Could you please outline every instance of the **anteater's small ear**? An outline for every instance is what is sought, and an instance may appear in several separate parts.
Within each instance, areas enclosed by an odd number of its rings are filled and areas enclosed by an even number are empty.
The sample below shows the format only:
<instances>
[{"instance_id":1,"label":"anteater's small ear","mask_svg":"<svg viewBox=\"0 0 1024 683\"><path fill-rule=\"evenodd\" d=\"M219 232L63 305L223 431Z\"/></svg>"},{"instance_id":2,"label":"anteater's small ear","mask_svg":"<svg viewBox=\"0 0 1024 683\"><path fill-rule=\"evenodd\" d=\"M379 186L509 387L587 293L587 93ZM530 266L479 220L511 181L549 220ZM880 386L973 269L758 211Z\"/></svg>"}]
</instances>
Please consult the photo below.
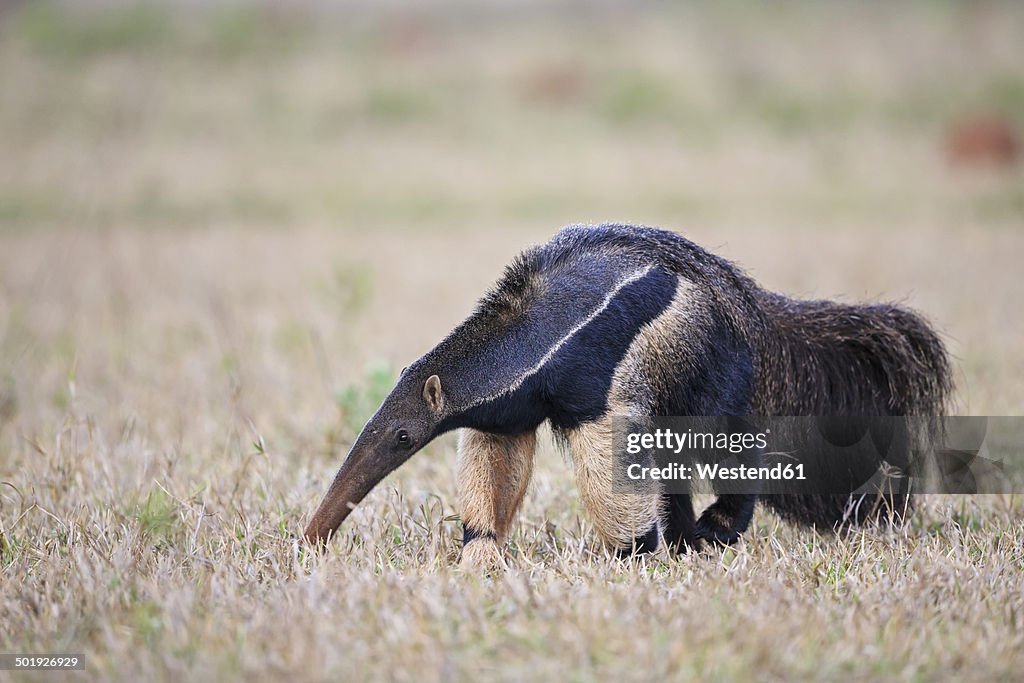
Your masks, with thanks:
<instances>
[{"instance_id":1,"label":"anteater's small ear","mask_svg":"<svg viewBox=\"0 0 1024 683\"><path fill-rule=\"evenodd\" d=\"M426 381L423 390L423 397L436 413L441 413L444 406L444 400L441 387L441 381L437 375L432 375Z\"/></svg>"}]
</instances>

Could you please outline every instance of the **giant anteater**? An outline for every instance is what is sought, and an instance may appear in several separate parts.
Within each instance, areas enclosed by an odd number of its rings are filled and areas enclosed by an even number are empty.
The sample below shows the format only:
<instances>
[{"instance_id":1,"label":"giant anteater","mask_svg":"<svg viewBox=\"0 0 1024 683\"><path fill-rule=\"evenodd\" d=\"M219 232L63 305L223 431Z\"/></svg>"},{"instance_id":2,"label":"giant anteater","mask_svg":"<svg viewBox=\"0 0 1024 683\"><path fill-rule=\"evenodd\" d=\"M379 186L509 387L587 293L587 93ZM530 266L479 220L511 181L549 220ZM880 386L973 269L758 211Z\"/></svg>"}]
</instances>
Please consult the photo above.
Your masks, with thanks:
<instances>
[{"instance_id":1,"label":"giant anteater","mask_svg":"<svg viewBox=\"0 0 1024 683\"><path fill-rule=\"evenodd\" d=\"M459 428L457 478L464 531L464 565L500 563L501 549L532 474L536 429L546 420L571 457L583 502L602 541L621 552L654 550L662 539L676 549L696 548L702 539L731 543L747 528L755 505L755 495L722 495L696 520L689 495L623 494L612 490L611 415L727 415L838 416L941 415L951 389L948 359L939 337L919 315L890 304L848 305L824 301L802 301L765 291L734 265L672 232L644 227L610 224L568 226L546 244L523 251L463 323L401 374L394 389L361 432L304 534L311 543L324 542L377 483L440 434ZM851 505L850 495L790 495L764 496L764 502L788 519L827 528L865 519L869 506ZM902 495L885 502L899 513L907 503Z\"/></svg>"}]
</instances>

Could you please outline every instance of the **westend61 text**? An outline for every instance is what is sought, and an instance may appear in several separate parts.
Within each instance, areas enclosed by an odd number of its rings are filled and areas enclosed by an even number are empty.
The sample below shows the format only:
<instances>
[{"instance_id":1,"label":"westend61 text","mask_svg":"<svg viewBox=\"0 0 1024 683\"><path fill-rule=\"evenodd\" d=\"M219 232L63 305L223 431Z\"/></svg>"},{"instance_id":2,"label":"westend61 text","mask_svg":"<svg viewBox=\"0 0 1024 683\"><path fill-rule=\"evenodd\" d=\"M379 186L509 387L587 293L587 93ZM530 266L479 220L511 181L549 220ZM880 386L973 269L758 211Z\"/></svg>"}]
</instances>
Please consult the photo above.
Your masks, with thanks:
<instances>
[{"instance_id":1,"label":"westend61 text","mask_svg":"<svg viewBox=\"0 0 1024 683\"><path fill-rule=\"evenodd\" d=\"M746 465L739 465L726 467L718 464L698 463L691 466L674 463L661 467L647 467L634 462L627 469L627 476L632 480L679 480L724 481L749 480L781 481L792 480L805 480L804 464L779 463L772 466L754 467Z\"/></svg>"}]
</instances>

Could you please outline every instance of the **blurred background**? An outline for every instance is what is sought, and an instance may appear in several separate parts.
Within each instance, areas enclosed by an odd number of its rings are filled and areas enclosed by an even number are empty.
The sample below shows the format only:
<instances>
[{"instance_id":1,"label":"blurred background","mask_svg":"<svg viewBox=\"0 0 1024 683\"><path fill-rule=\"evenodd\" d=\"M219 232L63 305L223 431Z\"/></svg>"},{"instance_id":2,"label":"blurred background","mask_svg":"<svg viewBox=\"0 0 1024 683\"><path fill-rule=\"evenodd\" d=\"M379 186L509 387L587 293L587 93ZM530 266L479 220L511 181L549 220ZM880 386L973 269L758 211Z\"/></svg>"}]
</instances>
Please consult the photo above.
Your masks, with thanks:
<instances>
[{"instance_id":1,"label":"blurred background","mask_svg":"<svg viewBox=\"0 0 1024 683\"><path fill-rule=\"evenodd\" d=\"M957 357L962 411L998 414L1024 411L1019 293L1024 201L1019 139L1024 123L1024 5L1011 2L816 3L507 2L148 2L8 2L0 10L0 385L4 415L27 428L77 407L123 422L130 414L162 432L188 433L189 416L168 416L162 405L205 406L214 431L228 421L223 403L299 451L341 412L354 430L398 369L428 349L460 320L513 254L571 222L623 221L668 227L743 265L767 286L807 297L898 299L921 309L942 329Z\"/></svg>"},{"instance_id":2,"label":"blurred background","mask_svg":"<svg viewBox=\"0 0 1024 683\"><path fill-rule=\"evenodd\" d=\"M291 228L328 225L337 230L477 231L594 220L622 219L675 226L742 223L757 231L781 222L841 223L869 219L874 223L1006 221L1021 217L1020 174L981 178L950 174L949 164L1009 167L1018 159L1017 142L1006 140L958 140L982 123L1016 137L1024 110L1023 10L1013 2L839 3L484 2L464 0L417 2L155 2L138 4L101 0L7 2L3 6L3 155L0 218L7 233L44 228Z\"/></svg>"}]
</instances>

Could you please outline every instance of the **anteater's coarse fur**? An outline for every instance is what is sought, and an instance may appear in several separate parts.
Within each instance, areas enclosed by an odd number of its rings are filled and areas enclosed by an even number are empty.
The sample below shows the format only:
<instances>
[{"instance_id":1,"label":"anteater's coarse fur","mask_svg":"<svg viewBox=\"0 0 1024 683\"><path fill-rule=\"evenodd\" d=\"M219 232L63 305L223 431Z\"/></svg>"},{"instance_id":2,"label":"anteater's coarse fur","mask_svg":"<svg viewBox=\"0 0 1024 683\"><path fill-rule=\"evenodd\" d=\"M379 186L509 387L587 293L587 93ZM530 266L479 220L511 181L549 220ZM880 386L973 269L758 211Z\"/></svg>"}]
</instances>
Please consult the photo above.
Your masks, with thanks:
<instances>
[{"instance_id":1,"label":"anteater's coarse fur","mask_svg":"<svg viewBox=\"0 0 1024 683\"><path fill-rule=\"evenodd\" d=\"M950 369L942 342L920 315L892 304L853 305L792 299L764 290L734 265L670 231L625 225L566 227L548 243L521 253L465 322L404 372L395 389L363 431L307 531L308 539L321 540L334 531L355 504L383 477L438 434L461 428L458 474L467 552L481 540L494 546L503 540L531 475L535 429L546 420L571 453L582 496L599 534L618 550L652 550L662 537L677 548L695 547L703 539L732 543L749 524L754 496L722 496L696 521L689 496L666 496L638 504L613 494L609 485L610 415L940 416L951 393ZM788 519L828 529L876 515L880 507L898 515L907 505L903 496L864 506L844 495L792 495L764 497L763 501Z\"/></svg>"}]
</instances>

